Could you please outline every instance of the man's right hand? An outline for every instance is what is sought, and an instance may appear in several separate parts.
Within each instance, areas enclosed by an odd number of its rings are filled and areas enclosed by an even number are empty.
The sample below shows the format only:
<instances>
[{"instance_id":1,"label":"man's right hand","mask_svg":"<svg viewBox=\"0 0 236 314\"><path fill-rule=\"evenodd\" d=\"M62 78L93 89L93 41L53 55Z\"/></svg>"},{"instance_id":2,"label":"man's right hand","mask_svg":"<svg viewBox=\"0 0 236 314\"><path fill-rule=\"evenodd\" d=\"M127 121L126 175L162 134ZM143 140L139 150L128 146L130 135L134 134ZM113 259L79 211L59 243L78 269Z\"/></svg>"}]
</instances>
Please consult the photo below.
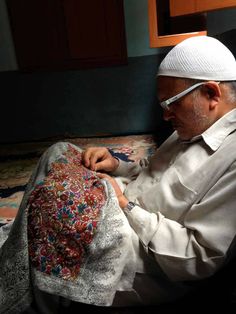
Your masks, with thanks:
<instances>
[{"instance_id":1,"label":"man's right hand","mask_svg":"<svg viewBox=\"0 0 236 314\"><path fill-rule=\"evenodd\" d=\"M119 161L111 155L108 149L103 147L89 147L83 152L82 157L82 161L85 166L93 171L100 171L111 172L116 170L119 164Z\"/></svg>"}]
</instances>

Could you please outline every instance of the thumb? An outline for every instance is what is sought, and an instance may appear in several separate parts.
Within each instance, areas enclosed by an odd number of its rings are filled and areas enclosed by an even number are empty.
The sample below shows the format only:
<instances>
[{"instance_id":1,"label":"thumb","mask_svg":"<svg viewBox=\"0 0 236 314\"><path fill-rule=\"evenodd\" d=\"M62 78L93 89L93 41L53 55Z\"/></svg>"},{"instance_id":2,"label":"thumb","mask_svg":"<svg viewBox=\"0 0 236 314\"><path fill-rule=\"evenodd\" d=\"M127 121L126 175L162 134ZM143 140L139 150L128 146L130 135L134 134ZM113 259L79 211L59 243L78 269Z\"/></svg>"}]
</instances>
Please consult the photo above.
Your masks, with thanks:
<instances>
[{"instance_id":1,"label":"thumb","mask_svg":"<svg viewBox=\"0 0 236 314\"><path fill-rule=\"evenodd\" d=\"M99 178L103 179L104 178L108 178L108 175L103 173L98 172L96 173Z\"/></svg>"},{"instance_id":2,"label":"thumb","mask_svg":"<svg viewBox=\"0 0 236 314\"><path fill-rule=\"evenodd\" d=\"M104 170L105 172L107 169L107 161L105 160L103 161L97 162L94 167L94 171Z\"/></svg>"}]
</instances>

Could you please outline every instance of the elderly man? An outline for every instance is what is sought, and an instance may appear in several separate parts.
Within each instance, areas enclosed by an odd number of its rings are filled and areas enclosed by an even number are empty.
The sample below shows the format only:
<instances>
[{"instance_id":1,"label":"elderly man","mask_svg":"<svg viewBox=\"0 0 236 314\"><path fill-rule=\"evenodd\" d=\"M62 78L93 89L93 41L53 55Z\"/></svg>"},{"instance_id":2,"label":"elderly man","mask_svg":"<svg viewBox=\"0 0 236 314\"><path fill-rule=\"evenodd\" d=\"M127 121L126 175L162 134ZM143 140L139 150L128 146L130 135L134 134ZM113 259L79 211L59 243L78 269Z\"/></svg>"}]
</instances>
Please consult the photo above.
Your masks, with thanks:
<instances>
[{"instance_id":1,"label":"elderly man","mask_svg":"<svg viewBox=\"0 0 236 314\"><path fill-rule=\"evenodd\" d=\"M171 122L175 131L161 146L148 163L143 161L138 165L123 162L112 157L106 149L91 148L85 151L83 156L84 164L93 170L109 172L113 176L128 177L131 181L125 186L105 173L99 176L111 182L116 192L119 204L125 213L130 225L138 236L148 256L153 257L157 265L166 277L163 281L158 276L154 278L158 286L165 290L170 298L171 292L171 284L201 279L213 274L231 258L230 249L232 248L236 232L236 153L236 62L234 56L222 43L215 39L207 36L201 36L188 39L175 46L167 55L161 64L157 76L157 85L159 102L164 111L164 119ZM141 278L135 289L140 296L146 296L143 291L146 281ZM163 295L150 284L149 295L156 295L156 300L161 299Z\"/></svg>"},{"instance_id":2,"label":"elderly man","mask_svg":"<svg viewBox=\"0 0 236 314\"><path fill-rule=\"evenodd\" d=\"M76 308L80 302L96 305L116 306L154 304L172 300L186 293L194 282L209 277L226 264L234 255L234 246L236 230L236 95L236 61L231 52L218 40L203 35L185 40L173 48L162 61L157 76L158 100L164 111L164 119L171 122L175 131L158 149L155 155L149 160L141 160L138 164L125 162L113 157L106 148L93 147L83 151L67 143L57 143L44 153L29 184L12 232L0 253L1 263L0 275L1 307L8 313L16 313L30 305L32 291L38 313L58 313L57 308ZM28 314L34 309L28 307Z\"/></svg>"}]
</instances>

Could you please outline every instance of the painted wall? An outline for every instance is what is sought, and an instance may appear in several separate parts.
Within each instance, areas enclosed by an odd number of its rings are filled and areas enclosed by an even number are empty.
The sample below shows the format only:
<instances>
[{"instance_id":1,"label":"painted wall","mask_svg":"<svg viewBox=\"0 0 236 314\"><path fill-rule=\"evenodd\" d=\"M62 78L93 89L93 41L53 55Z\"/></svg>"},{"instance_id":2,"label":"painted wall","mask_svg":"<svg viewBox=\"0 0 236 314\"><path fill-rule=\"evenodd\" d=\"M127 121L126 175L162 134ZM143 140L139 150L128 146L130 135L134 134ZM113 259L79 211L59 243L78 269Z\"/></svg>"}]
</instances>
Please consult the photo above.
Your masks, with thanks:
<instances>
[{"instance_id":1,"label":"painted wall","mask_svg":"<svg viewBox=\"0 0 236 314\"><path fill-rule=\"evenodd\" d=\"M147 0L137 2L125 0L124 3L128 52L129 57L127 66L104 68L76 71L67 71L32 73L23 73L16 71L0 72L0 85L2 98L5 99L4 103L6 119L3 119L0 125L0 142L14 142L36 140L50 137L71 136L120 135L156 132L156 129L164 128L161 111L156 102L156 83L155 78L158 65L163 57L163 49L149 49L148 33ZM2 64L4 58L0 59L0 69ZM5 42L6 46L11 42ZM15 69L11 66L9 70Z\"/></svg>"},{"instance_id":2,"label":"painted wall","mask_svg":"<svg viewBox=\"0 0 236 314\"><path fill-rule=\"evenodd\" d=\"M148 11L147 0L124 0L124 7L126 30L127 45L128 57L132 57L154 55L162 54L168 52L170 48L150 48L149 45L148 18ZM11 34L5 0L0 0L0 71L15 70L17 69L17 63L13 44ZM227 9L208 13L207 18L207 24L208 34L211 36L236 28L236 8L234 9Z\"/></svg>"},{"instance_id":3,"label":"painted wall","mask_svg":"<svg viewBox=\"0 0 236 314\"><path fill-rule=\"evenodd\" d=\"M234 9L226 9L217 11L209 12L207 15L207 26L208 36L212 36L228 31L232 29L236 29L236 8L232 8Z\"/></svg>"},{"instance_id":4,"label":"painted wall","mask_svg":"<svg viewBox=\"0 0 236 314\"><path fill-rule=\"evenodd\" d=\"M5 0L0 0L0 71L8 71L15 70L18 68L16 59L14 45L12 39L11 33L6 6L6 4Z\"/></svg>"},{"instance_id":5,"label":"painted wall","mask_svg":"<svg viewBox=\"0 0 236 314\"><path fill-rule=\"evenodd\" d=\"M149 55L155 55L164 53L170 49L164 48L157 49L149 47L148 19L147 0L124 0L124 8L126 29L127 47L128 57L133 57ZM11 33L6 5L6 0L0 0L0 32L1 36L0 53L0 71L13 70L18 70L14 47L14 42L13 44Z\"/></svg>"},{"instance_id":6,"label":"painted wall","mask_svg":"<svg viewBox=\"0 0 236 314\"><path fill-rule=\"evenodd\" d=\"M160 128L162 124L161 112L156 100L156 83L155 79L157 66L160 61L154 54L154 56L130 58L127 66L93 69L89 70L27 73L9 71L0 73L0 80L1 96L4 101L2 105L4 109L0 125L0 142L12 142L36 140L44 138L59 136L67 136L122 135L155 132L156 128Z\"/></svg>"},{"instance_id":7,"label":"painted wall","mask_svg":"<svg viewBox=\"0 0 236 314\"><path fill-rule=\"evenodd\" d=\"M124 0L125 23L126 27L127 48L129 57L133 57L149 55L166 53L170 48L150 48L149 43L148 15L148 0Z\"/></svg>"},{"instance_id":8,"label":"painted wall","mask_svg":"<svg viewBox=\"0 0 236 314\"><path fill-rule=\"evenodd\" d=\"M52 137L118 135L148 133L157 133L157 137L161 141L169 134L170 128L163 122L161 108L157 105L156 94L156 72L159 64L169 48L161 49L149 48L147 0L124 0L128 57L128 65L124 66L76 71L66 71L35 73L22 73L18 71L14 71L17 67L4 0L0 0L0 92L2 100L1 106L4 110L0 125L0 143L7 143L36 140ZM236 9L210 13L208 19L209 34L216 34L236 27Z\"/></svg>"}]
</instances>

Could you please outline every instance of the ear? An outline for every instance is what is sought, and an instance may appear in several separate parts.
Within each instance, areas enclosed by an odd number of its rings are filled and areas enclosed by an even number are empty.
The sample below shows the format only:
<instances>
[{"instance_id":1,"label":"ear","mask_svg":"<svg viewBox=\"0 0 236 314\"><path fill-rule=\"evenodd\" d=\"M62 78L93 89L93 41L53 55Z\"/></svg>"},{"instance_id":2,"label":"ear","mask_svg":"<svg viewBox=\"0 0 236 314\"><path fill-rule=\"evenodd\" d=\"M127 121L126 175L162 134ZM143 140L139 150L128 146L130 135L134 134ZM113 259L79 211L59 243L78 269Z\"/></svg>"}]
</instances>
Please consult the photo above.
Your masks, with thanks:
<instances>
[{"instance_id":1,"label":"ear","mask_svg":"<svg viewBox=\"0 0 236 314\"><path fill-rule=\"evenodd\" d=\"M205 86L204 84L206 96L208 98L209 102L210 110L215 109L216 106L219 102L221 95L221 91L219 85L221 83L213 81L208 81L210 82L206 82Z\"/></svg>"}]
</instances>

